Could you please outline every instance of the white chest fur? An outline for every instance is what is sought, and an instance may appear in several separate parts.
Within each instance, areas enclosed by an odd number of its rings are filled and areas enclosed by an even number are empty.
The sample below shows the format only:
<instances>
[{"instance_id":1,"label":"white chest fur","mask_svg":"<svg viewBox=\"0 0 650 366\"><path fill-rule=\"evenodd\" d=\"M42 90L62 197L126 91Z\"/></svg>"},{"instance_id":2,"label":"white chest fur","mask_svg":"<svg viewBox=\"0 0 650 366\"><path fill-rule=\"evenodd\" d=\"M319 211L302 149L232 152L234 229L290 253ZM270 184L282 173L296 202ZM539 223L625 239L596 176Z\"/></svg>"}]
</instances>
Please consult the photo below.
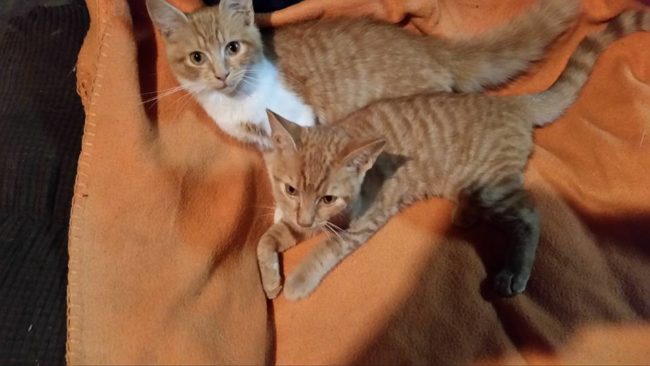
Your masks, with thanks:
<instances>
[{"instance_id":1,"label":"white chest fur","mask_svg":"<svg viewBox=\"0 0 650 366\"><path fill-rule=\"evenodd\" d=\"M311 107L305 104L298 95L286 88L281 79L278 71L274 65L267 60L263 60L256 68L253 80L254 85L251 92L246 95L228 96L217 91L211 92L204 92L196 95L198 101L222 130L238 139L248 142L253 142L268 147L269 140L260 136L251 135L242 125L248 123L256 126L270 134L270 128L266 112L267 108L280 115L302 126L313 126L315 122L315 115ZM187 90L193 90L189 86Z\"/></svg>"}]
</instances>

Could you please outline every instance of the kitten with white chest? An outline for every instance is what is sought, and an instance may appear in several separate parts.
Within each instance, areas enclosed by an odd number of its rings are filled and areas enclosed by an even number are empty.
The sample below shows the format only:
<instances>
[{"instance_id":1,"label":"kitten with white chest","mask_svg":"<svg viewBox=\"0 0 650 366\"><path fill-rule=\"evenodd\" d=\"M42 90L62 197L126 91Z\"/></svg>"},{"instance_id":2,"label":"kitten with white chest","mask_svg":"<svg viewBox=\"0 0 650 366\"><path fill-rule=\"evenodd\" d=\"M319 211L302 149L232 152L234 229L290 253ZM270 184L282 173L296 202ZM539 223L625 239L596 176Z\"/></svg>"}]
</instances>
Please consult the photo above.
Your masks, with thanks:
<instances>
[{"instance_id":1,"label":"kitten with white chest","mask_svg":"<svg viewBox=\"0 0 650 366\"><path fill-rule=\"evenodd\" d=\"M255 83L249 90L234 94L217 93L203 90L195 93L196 98L210 116L218 117L219 125L225 132L240 140L250 142L262 147L269 147L267 117L265 111L258 106L269 106L269 108L276 108L294 117L297 124L304 126L313 126L315 122L315 115L313 110L302 101L300 97L286 87L282 81L278 72L268 60L264 59L259 64L254 65L244 78L243 83ZM186 85L193 85L192 82L183 80L182 83ZM196 90L200 90L200 85L195 85ZM246 89L245 85L242 89Z\"/></svg>"},{"instance_id":2,"label":"kitten with white chest","mask_svg":"<svg viewBox=\"0 0 650 366\"><path fill-rule=\"evenodd\" d=\"M412 34L398 27L365 19L340 19L311 21L279 28L263 34L255 25L252 0L222 0L218 6L202 8L187 15L163 0L146 0L149 14L163 37L166 53L171 69L183 88L192 93L221 129L240 140L268 149L270 128L265 110L270 109L303 126L336 121L377 100L440 91L470 92L501 84L526 69L530 62L541 58L547 45L564 31L577 12L577 2L573 0L541 0L531 9L503 27L473 38L454 41Z\"/></svg>"},{"instance_id":3,"label":"kitten with white chest","mask_svg":"<svg viewBox=\"0 0 650 366\"><path fill-rule=\"evenodd\" d=\"M166 51L174 74L183 87L191 93L225 132L240 140L254 143L262 147L267 147L268 124L265 110L267 106L287 114L302 126L313 126L315 122L314 111L303 102L298 95L285 86L276 67L263 56L261 34L254 25L253 12L244 9L236 2L222 1L219 8L205 8L188 16L162 0L147 0L147 8L166 41Z\"/></svg>"}]
</instances>

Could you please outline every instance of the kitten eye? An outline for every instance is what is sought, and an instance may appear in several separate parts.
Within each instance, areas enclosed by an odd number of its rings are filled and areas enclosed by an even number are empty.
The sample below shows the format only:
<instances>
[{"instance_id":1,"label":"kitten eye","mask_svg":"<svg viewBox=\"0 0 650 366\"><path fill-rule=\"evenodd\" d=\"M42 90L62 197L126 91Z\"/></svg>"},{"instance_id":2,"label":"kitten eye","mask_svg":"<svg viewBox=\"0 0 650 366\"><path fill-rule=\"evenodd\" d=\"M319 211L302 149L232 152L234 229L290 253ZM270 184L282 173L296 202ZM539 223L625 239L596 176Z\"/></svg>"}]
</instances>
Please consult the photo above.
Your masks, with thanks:
<instances>
[{"instance_id":1,"label":"kitten eye","mask_svg":"<svg viewBox=\"0 0 650 366\"><path fill-rule=\"evenodd\" d=\"M205 61L206 57L205 56L202 52L197 51L193 51L195 52L190 53L190 61L195 65L202 65Z\"/></svg>"},{"instance_id":2,"label":"kitten eye","mask_svg":"<svg viewBox=\"0 0 650 366\"><path fill-rule=\"evenodd\" d=\"M285 190L288 195L293 196L297 195L297 189L292 186L288 184L285 184Z\"/></svg>"},{"instance_id":3,"label":"kitten eye","mask_svg":"<svg viewBox=\"0 0 650 366\"><path fill-rule=\"evenodd\" d=\"M226 50L229 55L234 55L238 53L240 49L240 43L237 41L231 41L233 42L229 42L226 46Z\"/></svg>"},{"instance_id":4,"label":"kitten eye","mask_svg":"<svg viewBox=\"0 0 650 366\"><path fill-rule=\"evenodd\" d=\"M336 196L328 195L321 197L321 200L324 204L329 205L334 204L332 203L336 202L337 198Z\"/></svg>"}]
</instances>

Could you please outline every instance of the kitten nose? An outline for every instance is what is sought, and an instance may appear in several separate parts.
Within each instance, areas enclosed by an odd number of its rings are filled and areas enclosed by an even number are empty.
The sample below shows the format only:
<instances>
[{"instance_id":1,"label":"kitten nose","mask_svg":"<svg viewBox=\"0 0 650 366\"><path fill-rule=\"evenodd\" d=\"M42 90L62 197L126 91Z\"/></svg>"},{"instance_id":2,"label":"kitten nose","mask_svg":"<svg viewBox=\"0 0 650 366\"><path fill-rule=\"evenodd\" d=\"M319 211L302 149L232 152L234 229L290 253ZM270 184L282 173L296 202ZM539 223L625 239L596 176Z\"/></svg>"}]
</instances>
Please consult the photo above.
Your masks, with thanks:
<instances>
[{"instance_id":1,"label":"kitten nose","mask_svg":"<svg viewBox=\"0 0 650 366\"><path fill-rule=\"evenodd\" d=\"M302 226L300 227L308 228L312 227L313 223L313 219L311 219L303 217L299 217L297 220L298 225Z\"/></svg>"},{"instance_id":2,"label":"kitten nose","mask_svg":"<svg viewBox=\"0 0 650 366\"><path fill-rule=\"evenodd\" d=\"M222 74L215 74L216 79L217 79L223 82L224 81L226 80L230 73L228 72L226 72Z\"/></svg>"}]
</instances>

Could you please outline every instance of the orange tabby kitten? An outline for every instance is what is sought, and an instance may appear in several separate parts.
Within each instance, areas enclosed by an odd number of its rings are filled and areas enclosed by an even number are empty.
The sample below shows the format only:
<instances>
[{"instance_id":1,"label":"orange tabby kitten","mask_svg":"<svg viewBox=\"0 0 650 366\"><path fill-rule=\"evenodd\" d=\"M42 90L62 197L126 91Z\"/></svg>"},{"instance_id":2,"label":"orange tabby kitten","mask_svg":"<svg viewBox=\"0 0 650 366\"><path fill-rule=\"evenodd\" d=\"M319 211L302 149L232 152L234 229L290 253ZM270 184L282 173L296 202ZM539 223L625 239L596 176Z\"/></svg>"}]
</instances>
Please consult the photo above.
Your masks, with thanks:
<instances>
[{"instance_id":1,"label":"orange tabby kitten","mask_svg":"<svg viewBox=\"0 0 650 366\"><path fill-rule=\"evenodd\" d=\"M278 254L294 245L306 235L324 229L333 232L287 277L284 292L288 299L304 298L310 294L333 267L377 232L389 218L416 201L436 196L458 201L453 222L468 226L480 218L489 220L504 231L509 244L503 266L494 279L495 290L505 297L523 292L531 273L540 230L538 214L523 187L523 172L533 145L532 128L555 121L576 98L600 52L614 40L637 30L650 30L650 13L627 11L611 21L604 31L584 39L570 59L563 73L548 91L522 96L493 96L482 94L425 94L378 102L353 114L338 124L307 128L301 127L271 112L269 116L271 122L273 149L265 155L274 195L283 218L265 233L258 246L258 257L264 288L269 299L275 297L281 289ZM349 228L342 230L330 222L343 214L350 216Z\"/></svg>"},{"instance_id":2,"label":"orange tabby kitten","mask_svg":"<svg viewBox=\"0 0 650 366\"><path fill-rule=\"evenodd\" d=\"M222 130L241 140L255 143L262 147L269 147L269 127L265 109L270 109L303 126L338 120L358 109L380 99L412 95L424 92L447 91L475 91L505 82L525 69L531 61L541 58L547 45L565 30L577 11L577 0L543 0L509 24L489 33L470 39L454 41L415 35L393 25L366 20L345 19L314 21L278 28L263 36L255 25L251 0L222 0L218 7L207 7L186 15L163 0L147 0L147 7L154 23L162 34L170 67L181 85L197 99Z\"/></svg>"}]
</instances>

